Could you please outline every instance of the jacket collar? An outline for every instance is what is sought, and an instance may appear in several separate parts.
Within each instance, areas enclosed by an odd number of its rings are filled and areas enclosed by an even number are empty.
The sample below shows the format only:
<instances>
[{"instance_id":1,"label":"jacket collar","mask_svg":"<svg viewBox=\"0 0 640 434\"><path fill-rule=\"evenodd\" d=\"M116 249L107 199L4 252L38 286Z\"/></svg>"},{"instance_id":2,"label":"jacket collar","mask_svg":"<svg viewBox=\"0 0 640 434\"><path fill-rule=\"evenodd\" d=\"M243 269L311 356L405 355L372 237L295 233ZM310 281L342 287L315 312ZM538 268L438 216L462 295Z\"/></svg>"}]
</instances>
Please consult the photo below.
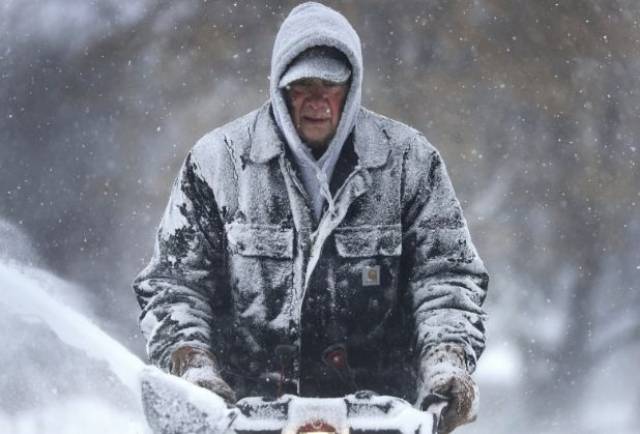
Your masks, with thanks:
<instances>
[{"instance_id":1,"label":"jacket collar","mask_svg":"<svg viewBox=\"0 0 640 434\"><path fill-rule=\"evenodd\" d=\"M390 150L389 135L374 119L370 112L365 109L360 109L355 124L354 145L355 151L358 156L358 163L361 167L368 168L374 168L383 166L387 161Z\"/></svg>"},{"instance_id":2,"label":"jacket collar","mask_svg":"<svg viewBox=\"0 0 640 434\"><path fill-rule=\"evenodd\" d=\"M267 103L258 111L253 129L253 137L251 137L251 142L249 154L251 161L258 163L265 163L284 152L284 143L274 119L271 108L271 104Z\"/></svg>"},{"instance_id":3,"label":"jacket collar","mask_svg":"<svg viewBox=\"0 0 640 434\"><path fill-rule=\"evenodd\" d=\"M355 123L354 146L355 151L358 156L358 165L365 168L374 168L383 166L387 161L390 150L389 137L386 131L378 125L368 111L364 109L360 109ZM284 152L284 142L274 118L271 110L271 106L268 102L259 111L255 120L249 154L251 161L258 163L265 163Z\"/></svg>"}]
</instances>

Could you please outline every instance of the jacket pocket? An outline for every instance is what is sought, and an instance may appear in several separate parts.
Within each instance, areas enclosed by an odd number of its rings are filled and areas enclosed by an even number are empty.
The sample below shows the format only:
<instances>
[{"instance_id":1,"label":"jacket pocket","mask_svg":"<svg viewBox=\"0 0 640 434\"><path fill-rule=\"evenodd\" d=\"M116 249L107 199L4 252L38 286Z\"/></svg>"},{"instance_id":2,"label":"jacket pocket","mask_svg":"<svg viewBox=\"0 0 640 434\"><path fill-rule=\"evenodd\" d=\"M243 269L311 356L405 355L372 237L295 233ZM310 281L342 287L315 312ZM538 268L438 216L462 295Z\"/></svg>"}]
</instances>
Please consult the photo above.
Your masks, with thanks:
<instances>
[{"instance_id":1,"label":"jacket pocket","mask_svg":"<svg viewBox=\"0 0 640 434\"><path fill-rule=\"evenodd\" d=\"M250 257L264 257L280 259L293 259L293 229L282 228L277 226L256 225L232 223L227 225L227 236L229 244L229 248L232 253Z\"/></svg>"},{"instance_id":2,"label":"jacket pocket","mask_svg":"<svg viewBox=\"0 0 640 434\"><path fill-rule=\"evenodd\" d=\"M362 226L357 226L337 228L334 233L336 249L338 255L344 258L360 258L380 256L400 256L402 252L402 236L401 225Z\"/></svg>"},{"instance_id":3,"label":"jacket pocket","mask_svg":"<svg viewBox=\"0 0 640 434\"><path fill-rule=\"evenodd\" d=\"M281 311L293 286L293 268L294 236L293 229L283 228L277 226L230 223L225 226L227 240L232 292L237 317L245 325L262 324L275 318Z\"/></svg>"},{"instance_id":4,"label":"jacket pocket","mask_svg":"<svg viewBox=\"0 0 640 434\"><path fill-rule=\"evenodd\" d=\"M378 326L395 305L398 297L399 267L402 250L402 236L401 225L373 225L345 227L337 228L334 233L335 245L337 255L336 278L337 300L345 314L345 321L350 322L349 317L356 317L362 330L370 332Z\"/></svg>"}]
</instances>

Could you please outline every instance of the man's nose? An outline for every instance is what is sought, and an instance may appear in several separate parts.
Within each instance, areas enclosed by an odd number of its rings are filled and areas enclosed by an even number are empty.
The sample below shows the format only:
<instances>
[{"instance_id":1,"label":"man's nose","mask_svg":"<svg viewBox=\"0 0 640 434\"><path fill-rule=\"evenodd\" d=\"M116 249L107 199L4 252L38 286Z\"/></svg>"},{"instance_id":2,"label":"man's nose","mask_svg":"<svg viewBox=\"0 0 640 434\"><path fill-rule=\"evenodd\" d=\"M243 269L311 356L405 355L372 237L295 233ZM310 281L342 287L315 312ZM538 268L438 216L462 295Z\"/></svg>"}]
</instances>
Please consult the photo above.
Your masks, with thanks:
<instances>
[{"instance_id":1,"label":"man's nose","mask_svg":"<svg viewBox=\"0 0 640 434\"><path fill-rule=\"evenodd\" d=\"M313 96L308 99L307 103L309 107L315 110L325 110L328 105L326 99L321 95L315 95L317 96Z\"/></svg>"}]
</instances>

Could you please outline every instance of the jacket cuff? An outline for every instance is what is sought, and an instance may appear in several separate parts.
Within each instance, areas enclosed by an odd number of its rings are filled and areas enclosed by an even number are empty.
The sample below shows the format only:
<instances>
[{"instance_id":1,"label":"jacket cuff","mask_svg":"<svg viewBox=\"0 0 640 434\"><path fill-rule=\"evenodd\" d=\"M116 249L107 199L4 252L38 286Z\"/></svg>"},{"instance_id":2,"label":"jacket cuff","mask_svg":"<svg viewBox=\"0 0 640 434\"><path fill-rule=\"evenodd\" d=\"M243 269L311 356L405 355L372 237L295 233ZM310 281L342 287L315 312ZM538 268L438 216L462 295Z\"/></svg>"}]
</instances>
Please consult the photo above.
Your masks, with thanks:
<instances>
[{"instance_id":1,"label":"jacket cuff","mask_svg":"<svg viewBox=\"0 0 640 434\"><path fill-rule=\"evenodd\" d=\"M426 350L419 361L416 389L416 395L417 399L415 403L416 408L423 409L425 399L434 392L434 387L444 378L458 375L467 375L469 372L466 354L462 345L458 344L451 344L447 343L434 346Z\"/></svg>"},{"instance_id":2,"label":"jacket cuff","mask_svg":"<svg viewBox=\"0 0 640 434\"><path fill-rule=\"evenodd\" d=\"M446 343L448 344L440 344L429 349L425 353L420 362L420 370L419 374L424 383L429 383L428 379L451 371L464 371L466 374L470 372L470 367L467 361L466 354L462 345Z\"/></svg>"},{"instance_id":3,"label":"jacket cuff","mask_svg":"<svg viewBox=\"0 0 640 434\"><path fill-rule=\"evenodd\" d=\"M204 348L186 345L177 348L171 353L169 367L169 372L174 375L183 376L186 372L194 369L217 373L218 369L215 357L211 352Z\"/></svg>"}]
</instances>

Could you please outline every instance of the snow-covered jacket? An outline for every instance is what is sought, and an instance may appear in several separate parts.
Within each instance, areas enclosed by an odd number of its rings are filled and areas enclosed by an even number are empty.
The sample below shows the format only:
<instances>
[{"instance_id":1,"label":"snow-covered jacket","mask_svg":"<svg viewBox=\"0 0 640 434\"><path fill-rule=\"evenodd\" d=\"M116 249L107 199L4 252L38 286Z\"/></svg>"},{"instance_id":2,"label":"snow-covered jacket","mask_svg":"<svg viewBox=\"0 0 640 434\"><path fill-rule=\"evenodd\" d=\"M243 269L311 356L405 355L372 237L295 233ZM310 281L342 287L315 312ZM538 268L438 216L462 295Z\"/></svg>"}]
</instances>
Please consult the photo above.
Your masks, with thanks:
<instances>
[{"instance_id":1,"label":"snow-covered jacket","mask_svg":"<svg viewBox=\"0 0 640 434\"><path fill-rule=\"evenodd\" d=\"M464 217L440 155L419 131L358 106L328 184L333 204L318 221L289 143L277 119L272 100L261 108L204 136L188 154L176 180L157 237L153 258L133 283L142 310L140 321L151 362L167 370L172 351L185 344L210 350L216 357L223 377L240 396L293 392L305 395L337 396L363 388L414 400L416 392L416 367L432 348L449 342L462 348L470 372L484 348L483 305L489 276L471 241Z\"/></svg>"},{"instance_id":2,"label":"snow-covered jacket","mask_svg":"<svg viewBox=\"0 0 640 434\"><path fill-rule=\"evenodd\" d=\"M418 131L361 108L349 146L345 148L332 179L336 205L335 214L326 212L317 226L303 186L297 176L268 105L204 136L189 153L177 178L161 223L152 260L137 278L134 285L142 310L141 327L147 340L150 361L167 369L171 352L182 344L206 348L217 354L225 378L239 395L268 393L269 382L278 384L284 364L290 365L289 380L300 383L301 393L369 389L413 399L415 360L439 343L455 343L463 346L470 370L484 348L483 304L489 279L472 243L463 215L440 155ZM348 382L322 359L326 350L341 344L346 348L349 367Z\"/></svg>"}]
</instances>

